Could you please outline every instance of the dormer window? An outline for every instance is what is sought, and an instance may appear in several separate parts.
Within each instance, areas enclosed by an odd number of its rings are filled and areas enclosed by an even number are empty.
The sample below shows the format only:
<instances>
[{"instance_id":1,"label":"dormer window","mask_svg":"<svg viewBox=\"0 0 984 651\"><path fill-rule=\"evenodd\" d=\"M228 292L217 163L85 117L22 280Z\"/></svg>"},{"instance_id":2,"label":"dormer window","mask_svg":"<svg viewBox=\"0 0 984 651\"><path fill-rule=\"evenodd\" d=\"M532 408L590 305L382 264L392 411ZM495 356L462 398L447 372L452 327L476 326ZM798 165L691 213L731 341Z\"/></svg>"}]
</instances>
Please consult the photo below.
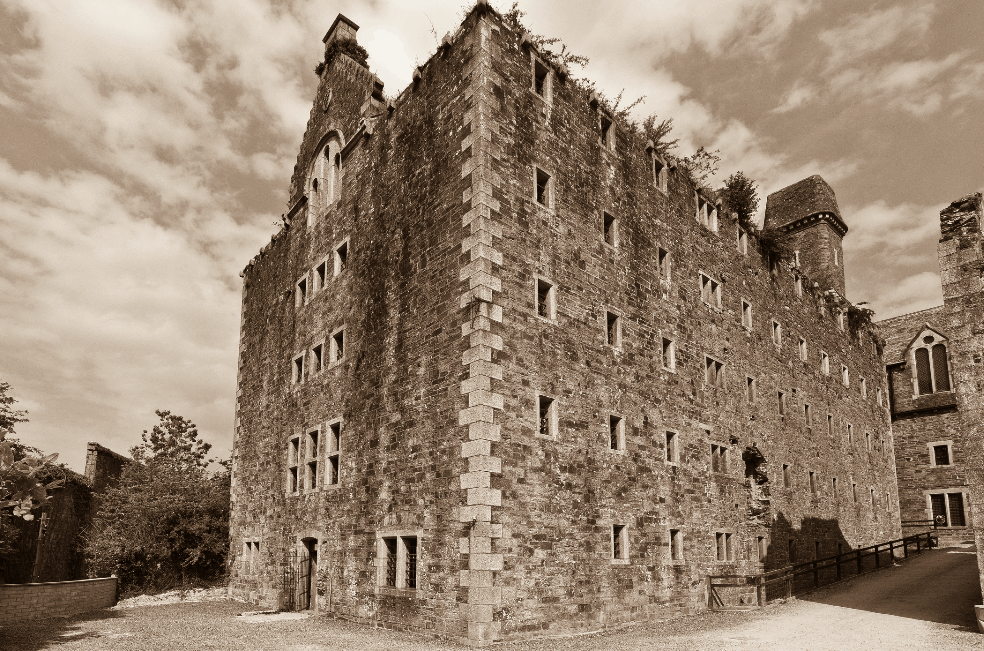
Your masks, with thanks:
<instances>
[{"instance_id":1,"label":"dormer window","mask_svg":"<svg viewBox=\"0 0 984 651\"><path fill-rule=\"evenodd\" d=\"M946 345L945 340L938 334L927 330L916 341L913 351L915 388L917 395L925 395L940 392L947 392L951 390Z\"/></svg>"}]
</instances>

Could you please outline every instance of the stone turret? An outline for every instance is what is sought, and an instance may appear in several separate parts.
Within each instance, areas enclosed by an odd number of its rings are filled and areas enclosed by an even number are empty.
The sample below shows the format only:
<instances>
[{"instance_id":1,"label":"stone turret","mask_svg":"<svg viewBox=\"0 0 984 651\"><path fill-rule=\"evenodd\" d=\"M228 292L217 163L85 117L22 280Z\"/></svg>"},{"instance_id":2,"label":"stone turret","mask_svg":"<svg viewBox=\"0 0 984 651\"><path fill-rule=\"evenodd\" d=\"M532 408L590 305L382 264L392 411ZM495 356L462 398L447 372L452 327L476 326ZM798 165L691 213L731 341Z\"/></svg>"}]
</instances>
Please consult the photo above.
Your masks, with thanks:
<instances>
[{"instance_id":1,"label":"stone turret","mask_svg":"<svg viewBox=\"0 0 984 651\"><path fill-rule=\"evenodd\" d=\"M764 229L779 231L793 261L809 279L819 283L821 287L834 289L843 296L845 292L842 240L848 229L841 217L833 189L817 174L770 194L767 199Z\"/></svg>"}]
</instances>

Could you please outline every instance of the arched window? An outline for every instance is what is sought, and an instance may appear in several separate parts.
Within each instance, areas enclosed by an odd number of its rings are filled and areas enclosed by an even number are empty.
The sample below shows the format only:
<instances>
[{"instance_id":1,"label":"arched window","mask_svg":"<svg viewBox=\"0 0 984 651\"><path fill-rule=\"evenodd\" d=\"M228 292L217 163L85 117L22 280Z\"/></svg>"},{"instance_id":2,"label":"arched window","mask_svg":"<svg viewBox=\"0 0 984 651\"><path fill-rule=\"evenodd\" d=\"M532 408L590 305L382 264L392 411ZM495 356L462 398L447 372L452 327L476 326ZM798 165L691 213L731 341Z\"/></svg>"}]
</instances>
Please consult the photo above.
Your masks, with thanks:
<instances>
[{"instance_id":1,"label":"arched window","mask_svg":"<svg viewBox=\"0 0 984 651\"><path fill-rule=\"evenodd\" d=\"M341 142L339 138L333 136L319 150L312 161L308 178L309 224L313 224L316 219L339 198L340 184Z\"/></svg>"},{"instance_id":2,"label":"arched window","mask_svg":"<svg viewBox=\"0 0 984 651\"><path fill-rule=\"evenodd\" d=\"M931 394L937 392L951 391L946 345L939 341L938 335L926 333L922 338L921 343L914 351L916 389L919 395Z\"/></svg>"}]
</instances>

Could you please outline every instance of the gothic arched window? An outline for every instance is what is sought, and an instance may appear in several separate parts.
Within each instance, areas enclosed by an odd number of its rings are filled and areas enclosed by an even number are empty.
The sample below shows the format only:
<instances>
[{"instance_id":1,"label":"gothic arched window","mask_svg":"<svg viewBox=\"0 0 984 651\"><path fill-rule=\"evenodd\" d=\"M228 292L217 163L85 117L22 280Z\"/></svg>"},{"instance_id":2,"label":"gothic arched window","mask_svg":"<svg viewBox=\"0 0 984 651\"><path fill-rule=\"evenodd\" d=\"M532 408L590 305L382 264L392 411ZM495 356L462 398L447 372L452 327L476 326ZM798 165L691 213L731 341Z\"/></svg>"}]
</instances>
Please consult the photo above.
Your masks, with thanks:
<instances>
[{"instance_id":1,"label":"gothic arched window","mask_svg":"<svg viewBox=\"0 0 984 651\"><path fill-rule=\"evenodd\" d=\"M926 333L921 339L921 343L914 349L915 375L917 394L924 395L939 392L946 392L951 390L946 346L937 335Z\"/></svg>"},{"instance_id":2,"label":"gothic arched window","mask_svg":"<svg viewBox=\"0 0 984 651\"><path fill-rule=\"evenodd\" d=\"M325 210L338 200L340 191L341 140L333 135L319 150L313 159L309 172L308 185L309 213L309 222L313 223Z\"/></svg>"}]
</instances>

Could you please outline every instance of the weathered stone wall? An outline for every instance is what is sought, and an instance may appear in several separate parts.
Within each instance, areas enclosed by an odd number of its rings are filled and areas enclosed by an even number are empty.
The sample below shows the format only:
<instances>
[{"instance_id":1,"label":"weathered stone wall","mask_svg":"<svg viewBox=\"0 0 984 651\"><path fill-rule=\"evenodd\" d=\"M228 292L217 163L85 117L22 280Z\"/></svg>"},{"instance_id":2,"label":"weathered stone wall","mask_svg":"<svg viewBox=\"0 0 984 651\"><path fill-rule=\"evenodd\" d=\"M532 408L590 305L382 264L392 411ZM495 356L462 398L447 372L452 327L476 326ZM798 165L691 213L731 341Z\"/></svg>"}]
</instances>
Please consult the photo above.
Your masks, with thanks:
<instances>
[{"instance_id":1,"label":"weathered stone wall","mask_svg":"<svg viewBox=\"0 0 984 651\"><path fill-rule=\"evenodd\" d=\"M874 402L884 373L869 332L841 331L828 298L809 287L799 296L788 268L771 273L754 247L744 256L736 250L736 223L723 215L716 233L697 223L694 186L679 172L671 172L666 194L655 186L643 136L617 123L614 149L601 146L597 113L584 89L552 70L546 101L534 92L531 52L517 32L480 6L421 69L419 78L388 107L369 71L342 54L325 67L291 184L289 223L245 270L234 471L231 569L234 590L268 606L283 600L282 564L309 539L317 540L316 607L356 621L436 633L478 645L554 631L586 630L703 607L705 575L784 566L793 540L800 560L899 536L899 521L887 410ZM286 493L288 440L319 427L322 444L332 421L343 419L340 484ZM419 542L417 590L377 587L382 535L417 535ZM310 161L334 132L342 141L341 201L323 208L305 195ZM345 327L345 358L293 384L292 360L323 342ZM347 238L347 269L313 292L313 270ZM753 443L765 456L766 487L747 481L741 455ZM556 288L556 318L538 317L535 304L537 277ZM539 437L538 393L555 398L556 436ZM534 201L536 166L552 175L549 208ZM721 306L702 302L699 272L720 283ZM705 384L705 355L724 363L724 386ZM734 560L715 559L715 532L731 533ZM624 558L612 559L612 525L626 526ZM669 529L683 532L682 560L668 558ZM607 312L621 318L620 342L606 345ZM662 337L676 342L676 367L662 368ZM603 210L617 218L614 245L602 238ZM624 419L617 450L611 449L608 427L612 414ZM711 444L727 450L727 467L711 472ZM666 463L666 431L678 436L679 458ZM758 535L771 542L764 564L753 555ZM658 249L669 251L669 278L657 271ZM741 300L752 304L752 329L741 326ZM783 324L782 346L772 343L772 318ZM757 399L747 404L747 377L756 379ZM820 350L830 355L831 374L820 372ZM308 279L307 298L297 301L296 282ZM807 340L808 360L797 358L799 336ZM850 387L841 385L840 364L850 367ZM778 390L786 393L785 416L778 413ZM790 486L781 487L784 464L789 466ZM860 395L860 377L868 379L868 396Z\"/></svg>"},{"instance_id":2,"label":"weathered stone wall","mask_svg":"<svg viewBox=\"0 0 984 651\"><path fill-rule=\"evenodd\" d=\"M735 222L723 216L717 233L697 223L694 189L681 173L670 173L668 195L656 188L641 134L618 130L614 151L601 146L598 115L584 90L554 74L549 102L533 92L531 52L521 45L521 35L502 29L493 36L494 94L502 99L492 116L495 186L503 235L492 244L502 248L503 352L503 381L493 388L504 396L500 441L492 443L492 454L502 459L502 473L491 485L502 491L501 536L491 547L503 555L503 570L495 575L503 600L495 612L496 634L508 639L535 633L594 628L703 606L705 574L757 570L752 543L760 535L771 540L767 568L786 564L789 537L796 541L799 561L812 558L819 540L821 555L837 553L839 544L861 545L898 536L899 526L888 412L875 404L875 388L883 385L883 372L870 335L840 331L833 313L812 290L798 297L789 271L770 274L758 253L737 254ZM754 443L765 453L772 485L772 517L753 517L741 460L743 448ZM538 436L537 394L554 397L559 419L556 440ZM556 320L540 318L534 306L538 276L556 287ZM714 560L714 532L734 533L737 559L722 564ZM542 207L534 199L535 166L552 175L553 207ZM612 524L629 526L629 562L612 562ZM722 283L722 307L704 305L698 280L701 271ZM705 354L725 363L726 387L713 389L704 384ZM609 415L625 419L625 451L609 450ZM672 527L684 531L684 561L670 561L666 536ZM726 473L710 473L711 444L728 447L731 461ZM606 312L622 318L621 346L606 345ZM664 463L666 430L679 433L680 463ZM676 370L662 369L661 338L676 341ZM617 245L604 242L602 213L606 211L617 219ZM656 262L660 246L671 254L671 280L660 279ZM741 327L741 299L753 304L753 329ZM781 322L785 336L779 349L771 341L771 318ZM756 378L758 396L754 405L744 404L748 376ZM792 487L776 487L784 463L792 466ZM820 373L820 349L830 354L831 375ZM808 361L797 359L798 336L807 339ZM840 385L840 364L850 367L851 387ZM779 390L787 394L787 416L777 415ZM814 411L812 429L804 424L804 403ZM809 471L816 473L818 494L809 491ZM868 396L860 397L860 377L868 379ZM847 442L846 423L854 425L854 442ZM851 483L857 483L858 504L851 499ZM873 449L866 451L864 433L870 433ZM839 495L832 493L832 478L840 481ZM832 414L832 434L826 432L827 413Z\"/></svg>"},{"instance_id":3,"label":"weathered stone wall","mask_svg":"<svg viewBox=\"0 0 984 651\"><path fill-rule=\"evenodd\" d=\"M283 599L281 566L288 553L302 550L302 538L318 539L317 606L346 619L467 638L467 620L459 618L459 522L461 459L458 413L462 406L462 318L458 288L464 238L462 195L471 184L462 174L470 128L464 119L471 103L465 93L477 35L469 30L424 65L421 79L398 98L392 111L371 98L373 75L342 54L325 69L291 186L292 205L302 198L308 165L326 134L337 131L350 146L343 158L341 200L314 217L310 229L303 209L245 273L236 448L232 552L233 589L270 606ZM343 419L339 483L289 496L286 492L288 438L320 426L323 446L331 421ZM402 590L376 587L378 535L398 533L419 535L418 589ZM296 307L295 282L312 270L348 237L347 269ZM326 369L292 385L291 359L324 341ZM345 354L341 363L328 364L327 343L339 327L345 327ZM259 562L244 559L245 542L260 542ZM370 126L371 135L359 126L363 117Z\"/></svg>"},{"instance_id":4,"label":"weathered stone wall","mask_svg":"<svg viewBox=\"0 0 984 651\"><path fill-rule=\"evenodd\" d=\"M102 609L114 605L117 601L117 577L72 581L33 583L18 585L0 585L0 623L54 617L66 617L79 613Z\"/></svg>"}]
</instances>

